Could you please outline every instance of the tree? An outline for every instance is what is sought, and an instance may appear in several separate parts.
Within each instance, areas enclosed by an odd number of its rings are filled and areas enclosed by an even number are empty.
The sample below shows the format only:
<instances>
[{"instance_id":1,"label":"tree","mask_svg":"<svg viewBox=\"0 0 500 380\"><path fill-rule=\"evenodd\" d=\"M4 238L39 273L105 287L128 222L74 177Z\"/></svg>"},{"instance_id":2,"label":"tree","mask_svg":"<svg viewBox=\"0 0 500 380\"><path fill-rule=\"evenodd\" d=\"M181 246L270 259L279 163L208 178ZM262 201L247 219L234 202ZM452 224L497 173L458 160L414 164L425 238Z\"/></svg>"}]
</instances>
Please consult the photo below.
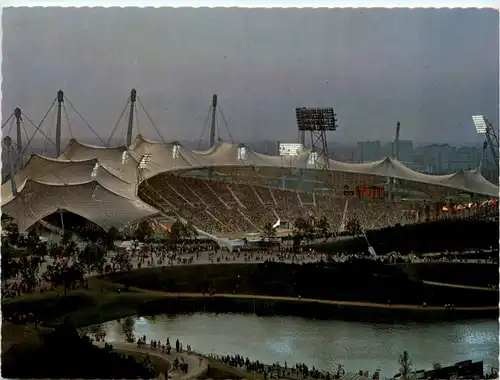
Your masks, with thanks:
<instances>
[{"instance_id":1,"label":"tree","mask_svg":"<svg viewBox=\"0 0 500 380\"><path fill-rule=\"evenodd\" d=\"M20 234L19 233L18 225L15 223L11 223L6 227L6 231L8 232L8 240L10 244L11 245L13 246L17 245L19 238Z\"/></svg>"},{"instance_id":2,"label":"tree","mask_svg":"<svg viewBox=\"0 0 500 380\"><path fill-rule=\"evenodd\" d=\"M110 227L107 234L109 239L115 241L113 240L118 240L120 236L120 232L119 231L116 227L112 226L113 227Z\"/></svg>"},{"instance_id":3,"label":"tree","mask_svg":"<svg viewBox=\"0 0 500 380\"><path fill-rule=\"evenodd\" d=\"M22 256L19 262L19 273L21 278L21 282L24 289L27 293L33 292L37 284L38 276L40 268L41 262L41 258L34 256L29 257L25 256Z\"/></svg>"},{"instance_id":4,"label":"tree","mask_svg":"<svg viewBox=\"0 0 500 380\"><path fill-rule=\"evenodd\" d=\"M35 251L40 242L40 238L35 229L34 228L29 231L26 241L26 245L28 250L30 254L34 254Z\"/></svg>"},{"instance_id":5,"label":"tree","mask_svg":"<svg viewBox=\"0 0 500 380\"><path fill-rule=\"evenodd\" d=\"M411 372L412 370L412 362L408 352L405 350L401 355L400 353L398 360L400 367L401 380L411 380L412 378Z\"/></svg>"},{"instance_id":6,"label":"tree","mask_svg":"<svg viewBox=\"0 0 500 380\"><path fill-rule=\"evenodd\" d=\"M187 221L189 222L184 226L185 236L188 239L192 239L192 238L197 236L197 231L192 222L191 221Z\"/></svg>"},{"instance_id":7,"label":"tree","mask_svg":"<svg viewBox=\"0 0 500 380\"><path fill-rule=\"evenodd\" d=\"M144 219L138 224L138 225L134 235L139 241L143 242L148 239L153 235L153 230L151 224L148 220Z\"/></svg>"},{"instance_id":8,"label":"tree","mask_svg":"<svg viewBox=\"0 0 500 380\"><path fill-rule=\"evenodd\" d=\"M73 233L70 231L66 231L68 230L64 231L61 242L61 245L66 246L72 242L73 240Z\"/></svg>"},{"instance_id":9,"label":"tree","mask_svg":"<svg viewBox=\"0 0 500 380\"><path fill-rule=\"evenodd\" d=\"M86 273L90 274L94 270L102 274L106 263L106 252L105 247L99 244L95 243L89 243L79 252L78 261L83 267Z\"/></svg>"},{"instance_id":10,"label":"tree","mask_svg":"<svg viewBox=\"0 0 500 380\"><path fill-rule=\"evenodd\" d=\"M433 365L433 370L438 370L442 368L442 366L440 362L434 362Z\"/></svg>"},{"instance_id":11,"label":"tree","mask_svg":"<svg viewBox=\"0 0 500 380\"><path fill-rule=\"evenodd\" d=\"M48 256L48 247L46 242L39 242L36 247L33 253L36 256L40 256L43 260L47 254Z\"/></svg>"},{"instance_id":12,"label":"tree","mask_svg":"<svg viewBox=\"0 0 500 380\"><path fill-rule=\"evenodd\" d=\"M60 262L48 266L44 275L44 279L52 284L53 287L55 288L61 285L64 286L64 296L68 295L67 294L67 290L75 288L78 283L83 281L84 277L84 273L82 267L76 263L71 266L66 265Z\"/></svg>"},{"instance_id":13,"label":"tree","mask_svg":"<svg viewBox=\"0 0 500 380\"><path fill-rule=\"evenodd\" d=\"M353 236L357 236L361 234L362 233L361 228L361 226L359 220L356 218L351 218L346 225L346 231L349 235Z\"/></svg>"},{"instance_id":14,"label":"tree","mask_svg":"<svg viewBox=\"0 0 500 380\"><path fill-rule=\"evenodd\" d=\"M263 233L265 237L267 240L267 246L269 250L271 246L271 239L275 237L276 237L276 230L270 222L266 223L263 229Z\"/></svg>"},{"instance_id":15,"label":"tree","mask_svg":"<svg viewBox=\"0 0 500 380\"><path fill-rule=\"evenodd\" d=\"M3 282L16 276L19 270L19 263L15 260L13 256L13 252L12 248L4 248L3 246L1 257L1 277Z\"/></svg>"},{"instance_id":16,"label":"tree","mask_svg":"<svg viewBox=\"0 0 500 380\"><path fill-rule=\"evenodd\" d=\"M328 231L330 230L330 226L326 218L326 217L323 216L318 222L317 224L317 228L319 231L321 236L325 238L328 236Z\"/></svg>"},{"instance_id":17,"label":"tree","mask_svg":"<svg viewBox=\"0 0 500 380\"><path fill-rule=\"evenodd\" d=\"M306 219L302 218L303 217L298 217L294 222L294 228L296 231L297 232L302 235L306 233L310 228L310 226Z\"/></svg>"},{"instance_id":18,"label":"tree","mask_svg":"<svg viewBox=\"0 0 500 380\"><path fill-rule=\"evenodd\" d=\"M134 249L134 252L138 252L137 253L138 262L142 264L143 263L144 263L149 256L150 252L151 252L151 248L149 244L144 244L146 245L141 246L138 250Z\"/></svg>"},{"instance_id":19,"label":"tree","mask_svg":"<svg viewBox=\"0 0 500 380\"><path fill-rule=\"evenodd\" d=\"M131 343L135 343L136 339L135 340L134 327L135 322L133 317L127 317L120 321L122 329L125 335L126 342Z\"/></svg>"},{"instance_id":20,"label":"tree","mask_svg":"<svg viewBox=\"0 0 500 380\"><path fill-rule=\"evenodd\" d=\"M120 233L116 227L111 227L108 231L105 237L104 242L105 245L107 249L112 250L114 247L114 242L115 240L119 240L120 236Z\"/></svg>"},{"instance_id":21,"label":"tree","mask_svg":"<svg viewBox=\"0 0 500 380\"><path fill-rule=\"evenodd\" d=\"M178 220L176 220L172 225L170 229L169 239L172 246L175 249L178 243L184 238L185 234L185 229L183 223Z\"/></svg>"}]
</instances>

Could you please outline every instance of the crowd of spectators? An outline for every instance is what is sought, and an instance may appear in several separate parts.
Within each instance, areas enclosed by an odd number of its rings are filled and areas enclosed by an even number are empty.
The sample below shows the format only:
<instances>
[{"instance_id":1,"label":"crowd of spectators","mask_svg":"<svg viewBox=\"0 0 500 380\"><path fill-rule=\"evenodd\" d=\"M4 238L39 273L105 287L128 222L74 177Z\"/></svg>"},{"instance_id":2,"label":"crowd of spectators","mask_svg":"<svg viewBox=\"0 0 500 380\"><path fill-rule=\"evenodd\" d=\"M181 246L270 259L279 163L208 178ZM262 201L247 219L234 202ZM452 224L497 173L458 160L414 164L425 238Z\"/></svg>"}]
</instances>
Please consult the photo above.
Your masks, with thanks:
<instances>
[{"instance_id":1,"label":"crowd of spectators","mask_svg":"<svg viewBox=\"0 0 500 380\"><path fill-rule=\"evenodd\" d=\"M259 373L264 375L264 379L278 379L282 378L298 380L299 379L323 379L327 380L332 379L338 379L346 373L341 364L339 364L336 373L331 373L327 371L320 371L314 367L310 368L305 364L298 363L290 367L286 361L283 365L278 362L276 362L270 365L265 364L257 360L253 361L240 355L216 355L212 354L208 356L212 359L222 362L235 368L242 369L246 371Z\"/></svg>"},{"instance_id":2,"label":"crowd of spectators","mask_svg":"<svg viewBox=\"0 0 500 380\"><path fill-rule=\"evenodd\" d=\"M251 184L233 183L167 174L154 177L141 186L140 194L145 201L152 204L167 215L178 216L192 222L197 227L206 232L217 235L241 232L262 231L268 223L274 224L279 218L281 226L292 228L298 218L319 220L325 218L333 231L337 231L346 220L354 218L358 220L363 230L377 229L398 224L406 224L447 217L441 210L437 210L438 205L420 202L391 202L386 199L382 199L336 196L329 192L304 192L296 190L281 189Z\"/></svg>"}]
</instances>

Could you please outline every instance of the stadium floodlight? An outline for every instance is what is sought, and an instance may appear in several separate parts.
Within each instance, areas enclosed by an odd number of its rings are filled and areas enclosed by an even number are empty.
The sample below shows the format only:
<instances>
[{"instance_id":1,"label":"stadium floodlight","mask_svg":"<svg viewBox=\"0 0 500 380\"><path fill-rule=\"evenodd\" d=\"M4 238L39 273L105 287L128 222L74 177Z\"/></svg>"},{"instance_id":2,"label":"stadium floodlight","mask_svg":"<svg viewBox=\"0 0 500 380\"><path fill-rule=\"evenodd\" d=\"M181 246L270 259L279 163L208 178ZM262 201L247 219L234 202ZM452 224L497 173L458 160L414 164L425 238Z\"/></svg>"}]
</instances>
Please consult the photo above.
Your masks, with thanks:
<instances>
[{"instance_id":1,"label":"stadium floodlight","mask_svg":"<svg viewBox=\"0 0 500 380\"><path fill-rule=\"evenodd\" d=\"M247 150L244 144L240 144L237 149L237 159L240 160L246 160L247 158Z\"/></svg>"},{"instance_id":2,"label":"stadium floodlight","mask_svg":"<svg viewBox=\"0 0 500 380\"><path fill-rule=\"evenodd\" d=\"M336 115L334 112L333 108L305 107L296 108L296 116L297 124L299 131L335 131L337 128L337 124Z\"/></svg>"},{"instance_id":3,"label":"stadium floodlight","mask_svg":"<svg viewBox=\"0 0 500 380\"><path fill-rule=\"evenodd\" d=\"M497 131L498 131L486 117L482 115L476 115L471 117L475 126L478 134L485 135L486 140L491 151L493 159L497 168L498 168L499 164L499 159L498 155L499 149L499 140ZM495 177L498 178L498 177L495 173Z\"/></svg>"},{"instance_id":4,"label":"stadium floodlight","mask_svg":"<svg viewBox=\"0 0 500 380\"><path fill-rule=\"evenodd\" d=\"M308 159L308 164L311 165L315 165L318 160L318 153L316 152L311 152Z\"/></svg>"},{"instance_id":5,"label":"stadium floodlight","mask_svg":"<svg viewBox=\"0 0 500 380\"><path fill-rule=\"evenodd\" d=\"M98 162L94 165L94 166L91 173L91 177L93 178L97 177L98 172L99 168L99 166L100 166Z\"/></svg>"},{"instance_id":6,"label":"stadium floodlight","mask_svg":"<svg viewBox=\"0 0 500 380\"><path fill-rule=\"evenodd\" d=\"M140 169L144 169L151 160L152 156L150 153L145 153L141 158L139 163L139 167Z\"/></svg>"},{"instance_id":7,"label":"stadium floodlight","mask_svg":"<svg viewBox=\"0 0 500 380\"><path fill-rule=\"evenodd\" d=\"M180 147L179 143L174 143L174 144L172 148L172 155L173 159L179 159L180 157Z\"/></svg>"},{"instance_id":8,"label":"stadium floodlight","mask_svg":"<svg viewBox=\"0 0 500 380\"><path fill-rule=\"evenodd\" d=\"M486 119L483 115L474 115L476 116L472 116L472 119L478 134L486 134L488 129L488 123Z\"/></svg>"},{"instance_id":9,"label":"stadium floodlight","mask_svg":"<svg viewBox=\"0 0 500 380\"><path fill-rule=\"evenodd\" d=\"M303 145L299 143L280 143L279 146L279 155L283 157L284 156L298 156L303 149Z\"/></svg>"},{"instance_id":10,"label":"stadium floodlight","mask_svg":"<svg viewBox=\"0 0 500 380\"><path fill-rule=\"evenodd\" d=\"M126 149L122 154L121 163L123 164L127 163L129 155L129 153Z\"/></svg>"}]
</instances>

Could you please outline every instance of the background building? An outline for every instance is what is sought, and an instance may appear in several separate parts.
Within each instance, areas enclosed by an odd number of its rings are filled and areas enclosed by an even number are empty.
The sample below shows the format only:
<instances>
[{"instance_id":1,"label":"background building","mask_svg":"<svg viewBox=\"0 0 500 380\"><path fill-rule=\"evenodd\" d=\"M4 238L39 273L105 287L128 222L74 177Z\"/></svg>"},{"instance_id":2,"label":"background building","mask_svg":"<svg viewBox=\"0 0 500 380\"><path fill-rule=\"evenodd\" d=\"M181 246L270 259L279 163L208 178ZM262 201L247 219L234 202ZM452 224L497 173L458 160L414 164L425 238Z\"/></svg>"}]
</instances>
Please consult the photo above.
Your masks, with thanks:
<instances>
[{"instance_id":1,"label":"background building","mask_svg":"<svg viewBox=\"0 0 500 380\"><path fill-rule=\"evenodd\" d=\"M380 140L374 141L367 141L357 142L357 148L355 156L355 161L359 163L369 162L379 160L382 156Z\"/></svg>"}]
</instances>

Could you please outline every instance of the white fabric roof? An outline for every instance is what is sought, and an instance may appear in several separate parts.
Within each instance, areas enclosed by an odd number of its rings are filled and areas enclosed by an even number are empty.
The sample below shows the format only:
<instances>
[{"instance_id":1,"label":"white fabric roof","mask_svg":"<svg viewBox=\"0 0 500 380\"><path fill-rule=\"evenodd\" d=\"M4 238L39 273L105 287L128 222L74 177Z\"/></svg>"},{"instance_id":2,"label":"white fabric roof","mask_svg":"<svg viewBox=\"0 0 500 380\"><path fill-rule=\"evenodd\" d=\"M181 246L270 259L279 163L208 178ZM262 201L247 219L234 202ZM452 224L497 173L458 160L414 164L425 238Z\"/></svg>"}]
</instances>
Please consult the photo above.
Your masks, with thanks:
<instances>
[{"instance_id":1,"label":"white fabric roof","mask_svg":"<svg viewBox=\"0 0 500 380\"><path fill-rule=\"evenodd\" d=\"M18 195L2 205L2 211L14 218L17 222L20 231L24 231L38 221L59 210L66 210L81 216L95 223L107 231L112 226L120 228L136 220L153 214L158 211L137 199L136 200L128 199L105 187L97 181L91 181L80 183L74 183L70 185L60 184L47 184L28 179L20 186Z\"/></svg>"},{"instance_id":2,"label":"white fabric roof","mask_svg":"<svg viewBox=\"0 0 500 380\"><path fill-rule=\"evenodd\" d=\"M18 191L16 198L12 196L10 181L2 185L2 210L16 219L20 229L24 230L39 220L59 209L65 209L84 217L107 229L112 226L119 228L133 221L158 212L157 210L141 201L137 196L138 178L147 179L163 172L198 169L209 167L249 167L271 168L290 167L300 169L317 170L315 164L309 164L310 151L305 151L294 157L281 158L257 153L246 147L244 157L239 157L238 151L242 145L219 142L212 148L206 151L195 151L174 142L162 143L148 140L139 135L128 149L124 146L108 148L84 144L72 139L62 154L56 159L33 155L20 173L15 175ZM329 164L330 170L335 171L390 177L433 185L437 185L498 198L499 188L485 179L477 170L459 172L446 175L430 175L417 172L407 167L395 159L386 158L372 163L356 164L346 163L330 160ZM146 154L152 155L138 177L139 160Z\"/></svg>"},{"instance_id":3,"label":"white fabric roof","mask_svg":"<svg viewBox=\"0 0 500 380\"><path fill-rule=\"evenodd\" d=\"M194 151L179 145L182 153L180 158L173 159L173 149L174 143L162 143L149 141L138 135L130 148L140 156L151 153L151 160L145 169L145 177L148 178L162 172L184 169L194 169L208 166L221 167L241 166L272 167L276 168L282 166L312 170L318 169L315 164L309 164L310 151L306 150L295 157L287 157L284 165L281 157L266 155L254 152L246 147L246 157L238 160L238 144L219 142L212 148L206 151ZM446 187L493 197L499 197L499 187L491 183L475 170L469 171L460 171L456 173L444 175L433 175L417 172L407 167L396 159L387 157L378 161L360 164L339 162L334 160L329 160L329 169L335 171L389 177L433 185Z\"/></svg>"}]
</instances>

